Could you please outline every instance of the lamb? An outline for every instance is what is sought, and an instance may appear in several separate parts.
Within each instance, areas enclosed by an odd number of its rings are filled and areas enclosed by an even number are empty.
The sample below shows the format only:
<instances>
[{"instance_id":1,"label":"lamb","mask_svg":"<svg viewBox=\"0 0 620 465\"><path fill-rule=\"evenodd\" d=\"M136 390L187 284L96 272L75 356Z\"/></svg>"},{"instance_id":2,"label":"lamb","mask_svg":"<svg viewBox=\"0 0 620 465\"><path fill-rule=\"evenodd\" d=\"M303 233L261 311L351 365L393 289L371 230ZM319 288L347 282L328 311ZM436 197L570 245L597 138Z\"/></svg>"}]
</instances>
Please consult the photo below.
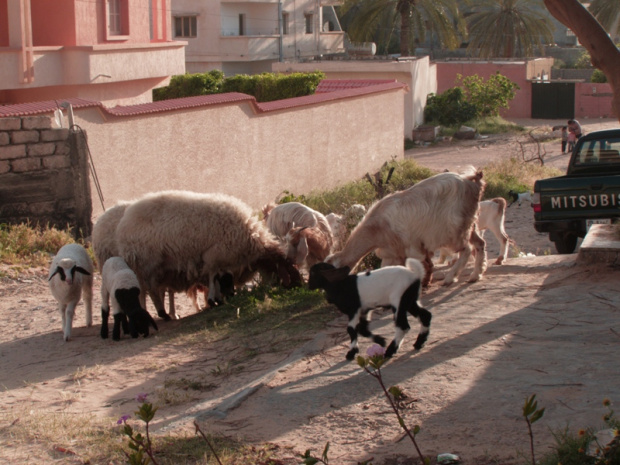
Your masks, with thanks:
<instances>
[{"instance_id":1,"label":"lamb","mask_svg":"<svg viewBox=\"0 0 620 465\"><path fill-rule=\"evenodd\" d=\"M112 339L116 341L120 340L120 331L122 326L124 334L130 334L135 339L141 334L148 337L150 325L157 331L157 325L151 316L140 304L140 286L136 275L121 257L110 257L104 264L102 268L102 284L101 289L102 305L101 309L102 323L100 336L104 339L108 338L108 319L110 311L110 296L112 301L112 312L114 320Z\"/></svg>"},{"instance_id":2,"label":"lamb","mask_svg":"<svg viewBox=\"0 0 620 465\"><path fill-rule=\"evenodd\" d=\"M520 207L522 202L522 201L526 201L531 202L531 193L527 191L526 192L518 193L512 190L510 190L508 194L512 199L512 201L509 206L510 206L516 202L517 202Z\"/></svg>"},{"instance_id":3,"label":"lamb","mask_svg":"<svg viewBox=\"0 0 620 465\"><path fill-rule=\"evenodd\" d=\"M271 203L263 208L263 214L268 229L278 238L282 241L286 249L287 257L300 267L304 265L308 268L314 264L323 260L332 251L333 243L333 234L325 215L298 202L290 202L275 206Z\"/></svg>"},{"instance_id":4,"label":"lamb","mask_svg":"<svg viewBox=\"0 0 620 465\"><path fill-rule=\"evenodd\" d=\"M349 319L347 330L351 340L350 348L346 355L346 360L352 360L359 351L357 339L358 334L370 338L376 343L385 348L386 342L383 337L372 333L368 327L372 310L378 307L391 308L394 313L395 334L385 353L386 358L392 357L397 351L410 328L407 318L407 312L419 320L421 327L413 347L417 350L421 349L428 337L432 315L429 311L422 307L418 301L420 296L421 282L425 272L423 265L417 259L407 258L404 266L389 266L351 276L349 267L336 268L332 265L325 263L318 263L311 268L308 285L309 289L324 289L327 301L337 306Z\"/></svg>"},{"instance_id":5,"label":"lamb","mask_svg":"<svg viewBox=\"0 0 620 465\"><path fill-rule=\"evenodd\" d=\"M249 206L234 197L223 194L204 194L186 191L165 191L149 194L131 204L126 210L116 229L116 238L121 255L137 275L142 288L150 294L159 316L165 318L166 314L161 297L157 291L168 275L190 284L209 282L210 290L214 285L215 276L223 269L235 276L248 270L261 271L276 274L284 286L292 286L301 284L300 273L285 256L276 238L268 231L263 222L254 217Z\"/></svg>"},{"instance_id":6,"label":"lamb","mask_svg":"<svg viewBox=\"0 0 620 465\"><path fill-rule=\"evenodd\" d=\"M93 229L92 238L93 247L99 271L102 272L102 268L107 259L119 255L119 249L115 237L115 233L117 226L131 202L122 201L102 214L98 219ZM191 301L194 308L198 311L200 310L197 297L199 288L190 286L180 286L176 283L167 287L163 286L159 291L162 301L167 290L169 294L169 315L171 319L176 317L174 298L174 292L186 292ZM211 296L205 293L205 300L209 305L209 298L212 306L223 301L223 296L219 289L219 278L216 278L216 288L211 291ZM227 281L225 286L226 292L225 294L230 295L234 289L231 290ZM202 290L205 289L203 285Z\"/></svg>"},{"instance_id":7,"label":"lamb","mask_svg":"<svg viewBox=\"0 0 620 465\"><path fill-rule=\"evenodd\" d=\"M75 243L63 245L53 259L50 268L48 282L52 294L58 302L61 315L64 341L69 341L71 334L72 326L75 310L83 294L86 312L86 327L92 327L92 286L93 280L92 276L94 267L92 261L84 247Z\"/></svg>"},{"instance_id":8,"label":"lamb","mask_svg":"<svg viewBox=\"0 0 620 465\"><path fill-rule=\"evenodd\" d=\"M477 223L478 230L482 232L488 228L494 234L500 245L500 249L499 254L495 262L496 265L502 265L508 254L508 248L511 240L506 233L504 228L505 212L507 201L503 198L500 197L488 200L479 202L479 213ZM450 251L443 247L440 251L440 255L438 263L443 263L447 260L451 262Z\"/></svg>"},{"instance_id":9,"label":"lamb","mask_svg":"<svg viewBox=\"0 0 620 465\"><path fill-rule=\"evenodd\" d=\"M325 261L338 268L347 266L353 269L365 255L373 251L382 259L382 266L404 264L407 257L417 258L423 262L426 270L423 285L428 286L431 280L433 268L432 254L443 246L460 253L458 260L446 275L444 285L452 284L465 266L470 255L475 249L475 267L469 278L470 283L479 280L486 269L485 242L476 231L475 224L479 201L483 193L485 184L480 171L461 175L454 173L441 173L424 180L405 190L390 194L373 204L363 219L353 231L343 249L327 257Z\"/></svg>"}]
</instances>

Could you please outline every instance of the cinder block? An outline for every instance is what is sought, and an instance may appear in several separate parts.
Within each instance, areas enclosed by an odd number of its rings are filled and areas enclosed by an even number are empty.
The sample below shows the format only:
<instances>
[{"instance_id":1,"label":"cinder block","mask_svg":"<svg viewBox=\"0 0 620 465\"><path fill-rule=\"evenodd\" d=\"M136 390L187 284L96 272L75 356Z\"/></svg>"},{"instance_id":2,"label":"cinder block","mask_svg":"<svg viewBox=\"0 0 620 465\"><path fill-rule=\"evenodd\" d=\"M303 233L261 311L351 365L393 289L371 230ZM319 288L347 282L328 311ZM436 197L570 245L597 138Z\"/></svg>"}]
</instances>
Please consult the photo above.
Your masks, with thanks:
<instances>
[{"instance_id":1,"label":"cinder block","mask_svg":"<svg viewBox=\"0 0 620 465\"><path fill-rule=\"evenodd\" d=\"M67 140L69 132L69 128L63 128L61 129L54 129L41 131L41 136L40 140L43 142L59 141L63 141Z\"/></svg>"},{"instance_id":2,"label":"cinder block","mask_svg":"<svg viewBox=\"0 0 620 465\"><path fill-rule=\"evenodd\" d=\"M22 128L27 130L30 129L51 129L51 120L50 116L31 116L29 117L24 117L22 121Z\"/></svg>"},{"instance_id":3,"label":"cinder block","mask_svg":"<svg viewBox=\"0 0 620 465\"><path fill-rule=\"evenodd\" d=\"M15 131L11 133L11 140L13 144L36 143L40 141L40 135L39 131L33 130L27 131Z\"/></svg>"},{"instance_id":4,"label":"cinder block","mask_svg":"<svg viewBox=\"0 0 620 465\"><path fill-rule=\"evenodd\" d=\"M61 155L55 155L51 156L42 158L43 167L47 169L59 169L68 168L72 165L69 157Z\"/></svg>"},{"instance_id":5,"label":"cinder block","mask_svg":"<svg viewBox=\"0 0 620 465\"><path fill-rule=\"evenodd\" d=\"M27 146L27 152L29 156L43 156L52 155L55 153L56 145L54 142L44 143L32 144Z\"/></svg>"},{"instance_id":6,"label":"cinder block","mask_svg":"<svg viewBox=\"0 0 620 465\"><path fill-rule=\"evenodd\" d=\"M0 160L14 159L26 157L26 145L9 145L5 146L0 146Z\"/></svg>"},{"instance_id":7,"label":"cinder block","mask_svg":"<svg viewBox=\"0 0 620 465\"><path fill-rule=\"evenodd\" d=\"M5 118L0 118L0 130L17 130L21 129L21 118L15 117L3 117Z\"/></svg>"},{"instance_id":8,"label":"cinder block","mask_svg":"<svg viewBox=\"0 0 620 465\"><path fill-rule=\"evenodd\" d=\"M29 157L27 158L22 158L14 160L11 164L12 166L12 171L16 173L33 171L37 171L42 169L42 164L40 158L33 158Z\"/></svg>"}]
</instances>

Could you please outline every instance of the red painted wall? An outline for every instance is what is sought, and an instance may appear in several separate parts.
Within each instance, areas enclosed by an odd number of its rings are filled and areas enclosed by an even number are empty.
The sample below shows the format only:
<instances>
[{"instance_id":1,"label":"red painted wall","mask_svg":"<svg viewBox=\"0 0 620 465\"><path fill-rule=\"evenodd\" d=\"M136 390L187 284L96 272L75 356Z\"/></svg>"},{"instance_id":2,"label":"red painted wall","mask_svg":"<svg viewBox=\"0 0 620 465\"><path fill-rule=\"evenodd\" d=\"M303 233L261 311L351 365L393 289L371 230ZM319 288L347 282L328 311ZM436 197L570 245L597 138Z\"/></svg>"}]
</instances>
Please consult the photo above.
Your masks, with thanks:
<instances>
[{"instance_id":1,"label":"red painted wall","mask_svg":"<svg viewBox=\"0 0 620 465\"><path fill-rule=\"evenodd\" d=\"M7 0L0 0L0 47L5 47L9 46L9 38L8 21Z\"/></svg>"},{"instance_id":2,"label":"red painted wall","mask_svg":"<svg viewBox=\"0 0 620 465\"><path fill-rule=\"evenodd\" d=\"M605 118L614 117L612 109L612 91L609 83L576 83L575 88L575 117L592 118L600 117Z\"/></svg>"},{"instance_id":3,"label":"red painted wall","mask_svg":"<svg viewBox=\"0 0 620 465\"><path fill-rule=\"evenodd\" d=\"M31 0L32 34L34 46L72 46L76 45L76 28L74 4L75 0Z\"/></svg>"}]
</instances>

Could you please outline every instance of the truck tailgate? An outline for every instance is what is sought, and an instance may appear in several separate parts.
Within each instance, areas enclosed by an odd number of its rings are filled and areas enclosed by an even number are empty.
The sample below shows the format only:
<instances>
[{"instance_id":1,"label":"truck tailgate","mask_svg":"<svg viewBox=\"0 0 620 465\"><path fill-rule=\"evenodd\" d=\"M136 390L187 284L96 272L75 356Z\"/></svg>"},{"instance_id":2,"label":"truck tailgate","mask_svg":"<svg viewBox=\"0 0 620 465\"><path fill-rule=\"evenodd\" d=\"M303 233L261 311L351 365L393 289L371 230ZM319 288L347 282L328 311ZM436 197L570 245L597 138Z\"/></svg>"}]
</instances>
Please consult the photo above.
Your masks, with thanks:
<instances>
[{"instance_id":1,"label":"truck tailgate","mask_svg":"<svg viewBox=\"0 0 620 465\"><path fill-rule=\"evenodd\" d=\"M540 194L540 200L541 208L535 212L535 220L542 221L559 219L608 218L620 217L620 175L611 175L598 178L574 176L564 176L536 181L534 191Z\"/></svg>"}]
</instances>

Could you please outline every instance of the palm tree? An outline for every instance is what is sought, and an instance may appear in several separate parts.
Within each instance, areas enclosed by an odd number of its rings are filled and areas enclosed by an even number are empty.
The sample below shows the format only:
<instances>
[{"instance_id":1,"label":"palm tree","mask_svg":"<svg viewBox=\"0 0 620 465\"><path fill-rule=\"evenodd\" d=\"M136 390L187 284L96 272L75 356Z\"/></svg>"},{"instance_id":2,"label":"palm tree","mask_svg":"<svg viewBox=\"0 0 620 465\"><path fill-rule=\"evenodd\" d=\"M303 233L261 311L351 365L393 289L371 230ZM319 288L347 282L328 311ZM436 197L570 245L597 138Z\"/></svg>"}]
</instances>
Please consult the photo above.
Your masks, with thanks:
<instances>
[{"instance_id":1,"label":"palm tree","mask_svg":"<svg viewBox=\"0 0 620 465\"><path fill-rule=\"evenodd\" d=\"M377 42L379 48L387 52L387 48L397 32L400 40L400 56L410 56L415 47L415 43L423 42L426 36L427 28L431 27L441 44L449 48L455 48L460 44L462 36L466 35L465 24L460 14L456 0L346 0L344 5L340 9L340 16L346 18L343 22L351 40L360 42L371 41Z\"/></svg>"},{"instance_id":2,"label":"palm tree","mask_svg":"<svg viewBox=\"0 0 620 465\"><path fill-rule=\"evenodd\" d=\"M594 16L607 32L613 40L618 36L620 25L620 1L616 0L592 0L588 8L592 15Z\"/></svg>"},{"instance_id":3,"label":"palm tree","mask_svg":"<svg viewBox=\"0 0 620 465\"><path fill-rule=\"evenodd\" d=\"M537 48L542 51L544 44L553 42L552 25L542 9L541 1L537 0L479 0L473 10L473 14L467 18L470 42L467 50L484 58L495 57L519 57L532 56Z\"/></svg>"}]
</instances>

